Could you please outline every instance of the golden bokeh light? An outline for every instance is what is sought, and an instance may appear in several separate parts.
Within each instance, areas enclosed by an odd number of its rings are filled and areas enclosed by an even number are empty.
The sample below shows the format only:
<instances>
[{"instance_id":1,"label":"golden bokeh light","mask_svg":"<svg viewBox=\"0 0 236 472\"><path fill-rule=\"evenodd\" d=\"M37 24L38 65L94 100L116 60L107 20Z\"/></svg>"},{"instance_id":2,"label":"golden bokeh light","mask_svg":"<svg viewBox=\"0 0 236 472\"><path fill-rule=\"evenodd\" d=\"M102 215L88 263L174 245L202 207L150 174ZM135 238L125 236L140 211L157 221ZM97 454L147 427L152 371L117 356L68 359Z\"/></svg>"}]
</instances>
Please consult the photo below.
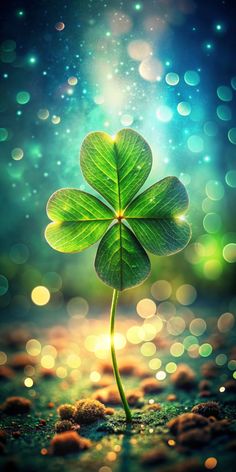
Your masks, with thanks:
<instances>
[{"instance_id":1,"label":"golden bokeh light","mask_svg":"<svg viewBox=\"0 0 236 472\"><path fill-rule=\"evenodd\" d=\"M73 76L72 76L68 78L68 83L70 86L74 86L77 85L78 81L77 77Z\"/></svg>"},{"instance_id":2,"label":"golden bokeh light","mask_svg":"<svg viewBox=\"0 0 236 472\"><path fill-rule=\"evenodd\" d=\"M141 327L137 325L134 325L128 329L126 335L128 341L133 344L139 344L142 340L142 335L143 331Z\"/></svg>"},{"instance_id":3,"label":"golden bokeh light","mask_svg":"<svg viewBox=\"0 0 236 472\"><path fill-rule=\"evenodd\" d=\"M140 332L140 336L142 341L150 341L154 339L156 335L156 331L157 333L155 326L152 325L154 324L149 323L145 323L141 328Z\"/></svg>"},{"instance_id":4,"label":"golden bokeh light","mask_svg":"<svg viewBox=\"0 0 236 472\"><path fill-rule=\"evenodd\" d=\"M67 363L68 367L73 368L71 369L77 368L81 365L81 361L80 357L75 354L76 353L71 353L67 358Z\"/></svg>"},{"instance_id":5,"label":"golden bokeh light","mask_svg":"<svg viewBox=\"0 0 236 472\"><path fill-rule=\"evenodd\" d=\"M172 362L169 362L165 367L166 372L172 374L170 373L174 373L176 371L177 367L176 363Z\"/></svg>"},{"instance_id":6,"label":"golden bokeh light","mask_svg":"<svg viewBox=\"0 0 236 472\"><path fill-rule=\"evenodd\" d=\"M7 360L7 356L5 352L1 351L0 352L0 365L2 365L6 364Z\"/></svg>"},{"instance_id":7,"label":"golden bokeh light","mask_svg":"<svg viewBox=\"0 0 236 472\"><path fill-rule=\"evenodd\" d=\"M218 330L222 333L226 333L230 331L233 328L235 321L234 315L232 313L226 312L227 313L223 313L219 318L217 324Z\"/></svg>"},{"instance_id":8,"label":"golden bokeh light","mask_svg":"<svg viewBox=\"0 0 236 472\"><path fill-rule=\"evenodd\" d=\"M149 363L149 367L153 370L157 370L161 367L162 363L161 359L157 358L154 358L150 360Z\"/></svg>"},{"instance_id":9,"label":"golden bokeh light","mask_svg":"<svg viewBox=\"0 0 236 472\"><path fill-rule=\"evenodd\" d=\"M32 387L34 383L32 379L33 378L28 377L26 379L25 377L24 384L27 388L31 388Z\"/></svg>"},{"instance_id":10,"label":"golden bokeh light","mask_svg":"<svg viewBox=\"0 0 236 472\"><path fill-rule=\"evenodd\" d=\"M57 356L57 351L55 347L51 345L45 345L42 349L42 355L49 355L53 357L54 358L58 357Z\"/></svg>"},{"instance_id":11,"label":"golden bokeh light","mask_svg":"<svg viewBox=\"0 0 236 472\"><path fill-rule=\"evenodd\" d=\"M90 374L90 380L95 383L99 382L101 378L101 374L100 373L96 371L92 371Z\"/></svg>"},{"instance_id":12,"label":"golden bokeh light","mask_svg":"<svg viewBox=\"0 0 236 472\"><path fill-rule=\"evenodd\" d=\"M40 354L41 350L41 346L40 342L36 339L31 339L27 341L26 346L26 350L29 355L34 356L38 356Z\"/></svg>"},{"instance_id":13,"label":"golden bokeh light","mask_svg":"<svg viewBox=\"0 0 236 472\"><path fill-rule=\"evenodd\" d=\"M48 289L44 286L38 286L34 288L31 293L31 298L34 304L39 306L43 306L47 304L49 302L50 298L50 293Z\"/></svg>"},{"instance_id":14,"label":"golden bokeh light","mask_svg":"<svg viewBox=\"0 0 236 472\"><path fill-rule=\"evenodd\" d=\"M183 284L177 289L176 293L176 297L179 303L180 303L183 305L191 305L196 300L197 294L195 287L189 284Z\"/></svg>"},{"instance_id":15,"label":"golden bokeh light","mask_svg":"<svg viewBox=\"0 0 236 472\"><path fill-rule=\"evenodd\" d=\"M142 345L140 350L142 355L146 357L150 357L154 355L155 355L156 351L156 347L154 343L152 342L146 342L143 344Z\"/></svg>"},{"instance_id":16,"label":"golden bokeh light","mask_svg":"<svg viewBox=\"0 0 236 472\"><path fill-rule=\"evenodd\" d=\"M41 360L41 364L43 368L48 369L52 369L55 365L55 360L53 356L49 355L45 355L43 356L42 356Z\"/></svg>"},{"instance_id":17,"label":"golden bokeh light","mask_svg":"<svg viewBox=\"0 0 236 472\"><path fill-rule=\"evenodd\" d=\"M67 374L67 369L63 366L59 366L58 368L57 366L56 373L57 377L62 378L60 379L66 378Z\"/></svg>"},{"instance_id":18,"label":"golden bokeh light","mask_svg":"<svg viewBox=\"0 0 236 472\"><path fill-rule=\"evenodd\" d=\"M207 324L206 324L205 320L204 320L200 318L196 318L190 322L190 324L189 329L191 334L195 336L200 336L205 332L207 328Z\"/></svg>"},{"instance_id":19,"label":"golden bokeh light","mask_svg":"<svg viewBox=\"0 0 236 472\"><path fill-rule=\"evenodd\" d=\"M217 465L217 459L214 457L210 457L205 460L204 464L206 468L206 469L210 470L214 469Z\"/></svg>"},{"instance_id":20,"label":"golden bokeh light","mask_svg":"<svg viewBox=\"0 0 236 472\"><path fill-rule=\"evenodd\" d=\"M154 316L156 312L156 306L155 302L150 299L146 298L144 298L138 302L136 308L138 315L142 318L147 319L145 318L150 318Z\"/></svg>"},{"instance_id":21,"label":"golden bokeh light","mask_svg":"<svg viewBox=\"0 0 236 472\"><path fill-rule=\"evenodd\" d=\"M170 283L168 281L164 280L158 280L152 285L151 290L152 295L156 300L161 301L168 299L171 295L172 291L172 287Z\"/></svg>"},{"instance_id":22,"label":"golden bokeh light","mask_svg":"<svg viewBox=\"0 0 236 472\"><path fill-rule=\"evenodd\" d=\"M177 357L181 357L183 355L184 351L184 345L182 343L178 342L171 344L170 352L172 356Z\"/></svg>"}]
</instances>

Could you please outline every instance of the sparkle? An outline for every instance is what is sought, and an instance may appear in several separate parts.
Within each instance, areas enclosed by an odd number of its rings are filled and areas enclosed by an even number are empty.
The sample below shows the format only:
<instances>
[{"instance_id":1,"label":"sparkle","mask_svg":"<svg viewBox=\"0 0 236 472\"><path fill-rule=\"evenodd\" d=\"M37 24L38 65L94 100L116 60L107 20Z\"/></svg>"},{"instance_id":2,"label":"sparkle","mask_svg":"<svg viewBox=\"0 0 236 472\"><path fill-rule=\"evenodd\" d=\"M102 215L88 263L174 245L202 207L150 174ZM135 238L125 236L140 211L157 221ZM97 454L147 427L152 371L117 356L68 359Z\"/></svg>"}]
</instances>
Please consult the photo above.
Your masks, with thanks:
<instances>
[{"instance_id":1,"label":"sparkle","mask_svg":"<svg viewBox=\"0 0 236 472\"><path fill-rule=\"evenodd\" d=\"M37 61L35 56L31 56L28 61L30 64L35 64Z\"/></svg>"}]
</instances>

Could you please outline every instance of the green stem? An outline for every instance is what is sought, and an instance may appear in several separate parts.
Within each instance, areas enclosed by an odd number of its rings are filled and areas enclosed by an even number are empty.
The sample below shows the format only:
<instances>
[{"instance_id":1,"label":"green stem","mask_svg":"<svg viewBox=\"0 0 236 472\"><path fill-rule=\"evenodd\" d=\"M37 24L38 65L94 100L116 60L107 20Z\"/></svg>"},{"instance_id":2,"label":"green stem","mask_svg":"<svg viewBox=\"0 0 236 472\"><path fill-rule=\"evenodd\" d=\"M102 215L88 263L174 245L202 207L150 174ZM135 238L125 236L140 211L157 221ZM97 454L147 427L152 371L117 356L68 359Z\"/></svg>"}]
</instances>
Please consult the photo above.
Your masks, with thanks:
<instances>
[{"instance_id":1,"label":"green stem","mask_svg":"<svg viewBox=\"0 0 236 472\"><path fill-rule=\"evenodd\" d=\"M121 379L119 372L116 356L114 342L114 334L115 318L118 299L119 295L119 291L115 289L114 289L113 293L112 300L110 315L110 340L111 354L114 374L119 392L122 401L126 416L126 421L131 423L132 419L131 412L126 398Z\"/></svg>"}]
</instances>

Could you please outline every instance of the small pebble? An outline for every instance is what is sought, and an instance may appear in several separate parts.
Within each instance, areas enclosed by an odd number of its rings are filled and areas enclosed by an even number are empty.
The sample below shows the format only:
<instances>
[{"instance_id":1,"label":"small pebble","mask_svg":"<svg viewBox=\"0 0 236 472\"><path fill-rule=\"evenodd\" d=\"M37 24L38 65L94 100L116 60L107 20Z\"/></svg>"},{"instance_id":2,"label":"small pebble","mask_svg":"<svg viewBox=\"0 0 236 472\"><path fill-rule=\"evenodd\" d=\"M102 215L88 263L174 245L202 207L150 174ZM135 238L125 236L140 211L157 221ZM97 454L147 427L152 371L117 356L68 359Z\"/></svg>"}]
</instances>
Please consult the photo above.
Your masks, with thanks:
<instances>
[{"instance_id":1,"label":"small pebble","mask_svg":"<svg viewBox=\"0 0 236 472\"><path fill-rule=\"evenodd\" d=\"M72 419L75 413L76 409L74 405L70 404L63 404L59 406L57 411L59 415L62 420L68 420Z\"/></svg>"},{"instance_id":2,"label":"small pebble","mask_svg":"<svg viewBox=\"0 0 236 472\"><path fill-rule=\"evenodd\" d=\"M68 432L64 432L60 434L56 434L51 441L50 445L51 447L51 453L54 455L61 455L63 456L69 454L76 453L85 449L91 447L91 442L89 439L82 437L73 431Z\"/></svg>"},{"instance_id":3,"label":"small pebble","mask_svg":"<svg viewBox=\"0 0 236 472\"><path fill-rule=\"evenodd\" d=\"M166 400L171 402L176 401L177 401L177 396L174 394L169 394L166 399Z\"/></svg>"},{"instance_id":4,"label":"small pebble","mask_svg":"<svg viewBox=\"0 0 236 472\"><path fill-rule=\"evenodd\" d=\"M11 380L15 375L15 374L14 370L7 366L0 366L0 380Z\"/></svg>"},{"instance_id":5,"label":"small pebble","mask_svg":"<svg viewBox=\"0 0 236 472\"><path fill-rule=\"evenodd\" d=\"M55 423L55 429L57 433L61 433L67 431L72 431L73 429L74 423L72 421L68 420L60 420Z\"/></svg>"},{"instance_id":6,"label":"small pebble","mask_svg":"<svg viewBox=\"0 0 236 472\"><path fill-rule=\"evenodd\" d=\"M22 370L26 367L30 365L30 366L34 366L37 364L37 360L33 357L26 353L19 353L17 354L16 354L11 357L9 362L11 367L16 370Z\"/></svg>"},{"instance_id":7,"label":"small pebble","mask_svg":"<svg viewBox=\"0 0 236 472\"><path fill-rule=\"evenodd\" d=\"M144 465L154 465L161 464L167 461L168 455L168 451L163 447L161 447L157 449L154 449L143 454L141 458L141 463Z\"/></svg>"},{"instance_id":8,"label":"small pebble","mask_svg":"<svg viewBox=\"0 0 236 472\"><path fill-rule=\"evenodd\" d=\"M205 403L200 403L194 406L191 411L194 413L200 414L201 415L207 417L214 416L212 417L219 418L220 416L220 407L218 403L214 401L210 401Z\"/></svg>"},{"instance_id":9,"label":"small pebble","mask_svg":"<svg viewBox=\"0 0 236 472\"><path fill-rule=\"evenodd\" d=\"M76 402L74 415L73 416L74 420L79 424L84 423L91 423L100 419L104 417L106 409L104 404L96 400L90 399L83 399Z\"/></svg>"},{"instance_id":10,"label":"small pebble","mask_svg":"<svg viewBox=\"0 0 236 472\"><path fill-rule=\"evenodd\" d=\"M2 411L7 414L11 415L20 414L24 414L29 412L31 408L32 404L32 402L28 399L23 397L13 396L12 397L8 397L5 401L1 406Z\"/></svg>"},{"instance_id":11,"label":"small pebble","mask_svg":"<svg viewBox=\"0 0 236 472\"><path fill-rule=\"evenodd\" d=\"M179 364L176 370L171 376L171 380L172 382L177 388L185 390L190 390L194 388L195 386L195 382L196 376L193 370L186 364Z\"/></svg>"},{"instance_id":12,"label":"small pebble","mask_svg":"<svg viewBox=\"0 0 236 472\"><path fill-rule=\"evenodd\" d=\"M157 393L161 392L164 388L164 385L153 377L150 377L145 379L141 382L140 387L143 391L144 393L148 394Z\"/></svg>"}]
</instances>

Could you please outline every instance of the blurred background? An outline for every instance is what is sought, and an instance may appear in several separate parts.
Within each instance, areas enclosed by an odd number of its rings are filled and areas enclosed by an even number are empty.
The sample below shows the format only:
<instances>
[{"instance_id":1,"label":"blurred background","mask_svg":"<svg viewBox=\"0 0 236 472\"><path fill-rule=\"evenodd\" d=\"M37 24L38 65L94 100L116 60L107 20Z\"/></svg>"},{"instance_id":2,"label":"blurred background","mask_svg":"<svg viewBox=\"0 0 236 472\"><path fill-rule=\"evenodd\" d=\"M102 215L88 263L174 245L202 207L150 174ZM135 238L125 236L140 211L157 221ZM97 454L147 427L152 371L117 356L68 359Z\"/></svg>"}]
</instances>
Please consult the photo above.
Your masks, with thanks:
<instances>
[{"instance_id":1,"label":"blurred background","mask_svg":"<svg viewBox=\"0 0 236 472\"><path fill-rule=\"evenodd\" d=\"M187 217L192 226L193 235L189 246L177 256L152 258L152 274L142 286L124 293L120 301L124 309L137 310L143 319L157 307L159 315L174 316L177 309L186 310L192 305L204 311L206 306L219 315L221 310L234 311L236 304L234 292L236 252L235 204L236 188L236 91L234 2L210 0L206 2L189 0L153 0L121 2L81 1L28 2L10 1L11 8L1 7L2 22L0 48L0 104L1 214L0 303L3 319L12 321L32 319L37 322L55 320L58 315L85 317L89 312L98 314L110 303L111 291L97 278L93 265L96 246L81 254L64 255L52 250L45 241L44 231L48 221L45 210L48 198L56 190L63 187L75 187L94 193L83 178L79 165L79 152L82 140L88 132L100 129L114 135L122 127L130 127L142 133L152 147L154 164L146 186L168 175L177 175L185 185L190 195L190 207Z\"/></svg>"}]
</instances>

